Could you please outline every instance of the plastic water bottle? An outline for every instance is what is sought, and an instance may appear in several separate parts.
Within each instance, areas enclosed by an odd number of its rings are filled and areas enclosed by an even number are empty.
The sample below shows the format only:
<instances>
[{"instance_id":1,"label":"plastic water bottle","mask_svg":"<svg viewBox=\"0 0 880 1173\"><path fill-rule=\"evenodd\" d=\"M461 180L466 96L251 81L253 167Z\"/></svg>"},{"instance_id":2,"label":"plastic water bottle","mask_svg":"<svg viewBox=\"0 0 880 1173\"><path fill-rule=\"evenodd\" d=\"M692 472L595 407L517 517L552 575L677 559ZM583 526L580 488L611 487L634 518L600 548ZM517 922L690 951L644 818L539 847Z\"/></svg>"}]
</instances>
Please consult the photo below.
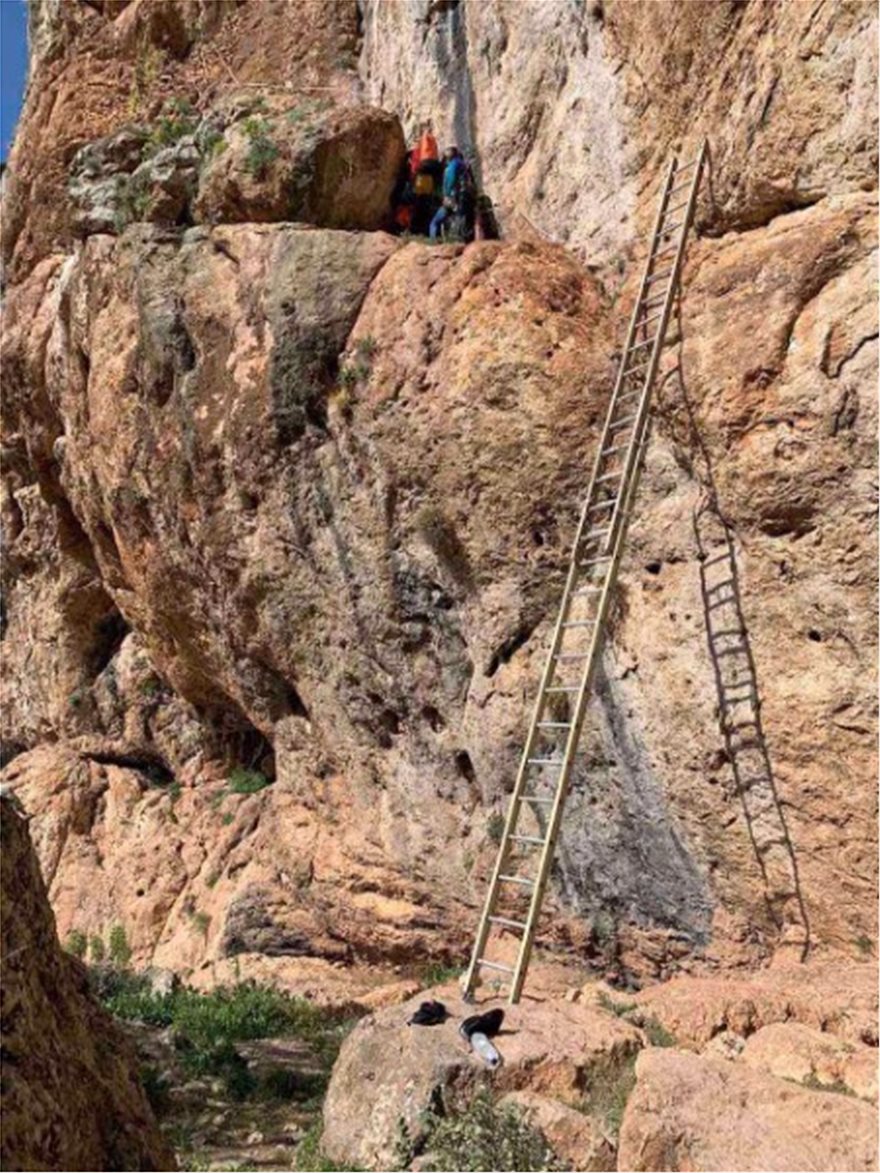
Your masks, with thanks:
<instances>
[{"instance_id":1,"label":"plastic water bottle","mask_svg":"<svg viewBox=\"0 0 880 1173\"><path fill-rule=\"evenodd\" d=\"M496 1068L500 1066L502 1062L502 1056L494 1046L486 1035L480 1032L476 1032L470 1035L470 1041L472 1048L483 1060L490 1068Z\"/></svg>"}]
</instances>

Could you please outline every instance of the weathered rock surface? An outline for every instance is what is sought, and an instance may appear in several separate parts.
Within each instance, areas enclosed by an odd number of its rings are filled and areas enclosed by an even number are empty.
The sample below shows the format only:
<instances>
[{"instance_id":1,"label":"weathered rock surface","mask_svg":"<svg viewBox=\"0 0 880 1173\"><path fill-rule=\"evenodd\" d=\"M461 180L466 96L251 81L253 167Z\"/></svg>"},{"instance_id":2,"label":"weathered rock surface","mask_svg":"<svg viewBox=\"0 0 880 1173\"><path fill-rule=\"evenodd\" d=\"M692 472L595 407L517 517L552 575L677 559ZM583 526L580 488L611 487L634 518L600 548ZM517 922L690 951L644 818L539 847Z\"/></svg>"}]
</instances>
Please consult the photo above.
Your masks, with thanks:
<instances>
[{"instance_id":1,"label":"weathered rock surface","mask_svg":"<svg viewBox=\"0 0 880 1173\"><path fill-rule=\"evenodd\" d=\"M712 132L713 180L685 275L680 376L666 378L597 694L567 815L549 934L596 958L599 940L643 981L685 968L754 964L777 949L869 957L876 948L874 522L876 319L873 284L871 9L717 4L708 20L683 5L657 38L657 6L612 4L580 10L550 3L366 6L362 82L395 151L397 110L410 122L452 101L454 128L473 120L489 189L497 176L515 204L590 240L592 274L547 243L429 249L385 237L270 225L131 228L117 239L95 234L68 256L72 209L62 190L73 154L130 121L132 82L142 122L159 118L169 97L186 97L203 116L259 79L265 110L320 109L329 127L362 99L350 68L358 20L353 5L37 5L37 71L10 170L5 442L8 610L4 726L14 785L27 795L62 928L128 923L141 960L192 968L259 951L322 963L463 957L546 644L573 526L612 377L615 330L633 289L628 249L646 218L661 158L672 141ZM710 593L724 573L738 588L729 616L747 646L762 735L752 756L731 740ZM228 794L232 768L256 769L270 785L253 796ZM404 99L405 56L419 32L414 67L447 48ZM229 146L208 168L246 186ZM152 859L150 900L127 859ZM173 159L151 197L175 200ZM119 876L109 879L87 838L100 839ZM688 124L691 90L700 92L705 126ZM74 815L63 792L90 796ZM308 123L291 119L291 147Z\"/></svg>"},{"instance_id":2,"label":"weathered rock surface","mask_svg":"<svg viewBox=\"0 0 880 1173\"><path fill-rule=\"evenodd\" d=\"M594 1077L609 1079L629 1065L643 1042L641 1032L607 1012L559 1001L529 1002L507 1009L503 1029L495 1041L503 1056L503 1065L490 1073L458 1035L458 1024L474 1010L462 1003L455 986L424 992L408 1003L383 1010L361 1021L345 1042L334 1069L324 1108L324 1148L335 1162L382 1170L394 1161L402 1126L416 1156L425 1143L425 1112L449 1110L466 1102L478 1087L487 1086L497 1093L528 1093L529 1106L539 1112L536 1123L552 1146L556 1136L560 1154L582 1148L581 1157L597 1163L577 1167L607 1169L611 1147L596 1124L585 1119L581 1129L574 1129L566 1112L555 1111L552 1101L580 1104ZM407 1021L422 999L438 997L453 1016L444 1024L432 1027L406 1026ZM526 1101L513 1097L523 1107Z\"/></svg>"},{"instance_id":3,"label":"weathered rock surface","mask_svg":"<svg viewBox=\"0 0 880 1173\"><path fill-rule=\"evenodd\" d=\"M847 1090L860 1098L877 1101L877 1048L851 1042L800 1024L788 1022L771 1024L760 1029L745 1042L740 1060L748 1067L817 1088L826 1088L838 1092Z\"/></svg>"},{"instance_id":4,"label":"weathered rock surface","mask_svg":"<svg viewBox=\"0 0 880 1173\"><path fill-rule=\"evenodd\" d=\"M613 1146L594 1121L582 1111L568 1107L556 1100L527 1091L509 1093L501 1098L501 1104L513 1106L530 1125L541 1133L554 1154L570 1168L581 1170L609 1170L617 1168Z\"/></svg>"},{"instance_id":5,"label":"weathered rock surface","mask_svg":"<svg viewBox=\"0 0 880 1173\"><path fill-rule=\"evenodd\" d=\"M613 263L633 248L633 220L648 225L652 213L645 201L675 144L692 158L703 135L709 135L714 160L712 220L723 228L750 228L837 191L876 187L876 12L867 2L829 8L815 3L678 5L672 16L665 5L617 0L573 6L561 0L512 4L502 0L442 5L426 0L397 4L366 0L360 72L369 99L400 112L409 137L427 120L444 142L456 142L473 156L487 190L499 206L506 231L539 231L573 246L591 263Z\"/></svg>"},{"instance_id":6,"label":"weathered rock surface","mask_svg":"<svg viewBox=\"0 0 880 1173\"><path fill-rule=\"evenodd\" d=\"M91 999L84 967L62 952L34 851L30 845L26 824L5 797L0 803L2 838L2 974L3 1128L0 1148L5 1169L127 1170L168 1170L176 1167L172 1153L161 1134L138 1079L135 1054L116 1024Z\"/></svg>"},{"instance_id":7,"label":"weathered rock surface","mask_svg":"<svg viewBox=\"0 0 880 1173\"><path fill-rule=\"evenodd\" d=\"M849 1043L877 1047L877 975L875 965L836 962L824 965L782 966L740 977L678 978L643 991L634 998L639 1009L657 1019L682 1045L702 1049L714 1036L727 1029L743 1037L775 1023L795 1022L819 1031L829 1031Z\"/></svg>"},{"instance_id":8,"label":"weathered rock surface","mask_svg":"<svg viewBox=\"0 0 880 1173\"><path fill-rule=\"evenodd\" d=\"M871 1106L844 1095L805 1090L742 1066L671 1049L649 1048L641 1053L636 1063L637 1085L627 1105L621 1129L617 1168L624 1170L867 1170L877 1168L877 1114Z\"/></svg>"}]
</instances>

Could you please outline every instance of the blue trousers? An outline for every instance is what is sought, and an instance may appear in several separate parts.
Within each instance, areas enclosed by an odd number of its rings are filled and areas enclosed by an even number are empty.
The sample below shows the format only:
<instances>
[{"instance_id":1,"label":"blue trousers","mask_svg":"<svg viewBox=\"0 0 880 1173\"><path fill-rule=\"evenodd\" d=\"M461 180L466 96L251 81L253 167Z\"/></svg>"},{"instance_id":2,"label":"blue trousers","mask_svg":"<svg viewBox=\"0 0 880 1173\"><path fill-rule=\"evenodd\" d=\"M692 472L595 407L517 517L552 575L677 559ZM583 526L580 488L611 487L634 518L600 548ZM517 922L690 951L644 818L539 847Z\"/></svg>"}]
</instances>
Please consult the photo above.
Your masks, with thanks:
<instances>
[{"instance_id":1,"label":"blue trousers","mask_svg":"<svg viewBox=\"0 0 880 1173\"><path fill-rule=\"evenodd\" d=\"M442 225L450 214L450 210L442 205L435 214L431 221L429 229L429 234L431 239L437 239Z\"/></svg>"}]
</instances>

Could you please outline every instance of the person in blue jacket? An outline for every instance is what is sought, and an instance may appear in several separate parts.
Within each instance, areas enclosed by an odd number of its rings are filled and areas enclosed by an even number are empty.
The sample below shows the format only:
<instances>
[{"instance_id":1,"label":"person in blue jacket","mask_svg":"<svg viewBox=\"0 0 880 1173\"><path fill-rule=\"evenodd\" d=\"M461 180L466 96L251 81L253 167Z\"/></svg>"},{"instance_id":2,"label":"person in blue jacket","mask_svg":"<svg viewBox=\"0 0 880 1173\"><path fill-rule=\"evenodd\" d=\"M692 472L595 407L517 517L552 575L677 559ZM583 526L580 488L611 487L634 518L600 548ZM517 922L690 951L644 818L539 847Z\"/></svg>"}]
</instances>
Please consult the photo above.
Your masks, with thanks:
<instances>
[{"instance_id":1,"label":"person in blue jacket","mask_svg":"<svg viewBox=\"0 0 880 1173\"><path fill-rule=\"evenodd\" d=\"M459 190L466 166L458 148L453 146L446 149L444 156L445 162L442 185L442 203L432 219L429 228L429 233L432 240L437 239L443 224L449 216L458 210Z\"/></svg>"}]
</instances>

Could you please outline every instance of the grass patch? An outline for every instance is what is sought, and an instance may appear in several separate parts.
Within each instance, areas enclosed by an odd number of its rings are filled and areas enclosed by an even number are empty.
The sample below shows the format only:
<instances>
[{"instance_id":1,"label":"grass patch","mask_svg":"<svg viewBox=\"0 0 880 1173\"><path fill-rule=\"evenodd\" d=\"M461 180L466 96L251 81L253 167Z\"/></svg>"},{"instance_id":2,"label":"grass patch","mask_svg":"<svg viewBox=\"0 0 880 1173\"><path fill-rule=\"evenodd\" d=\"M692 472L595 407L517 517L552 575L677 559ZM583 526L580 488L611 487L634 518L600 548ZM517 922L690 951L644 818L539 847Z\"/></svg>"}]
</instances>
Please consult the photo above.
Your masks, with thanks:
<instances>
[{"instance_id":1,"label":"grass patch","mask_svg":"<svg viewBox=\"0 0 880 1173\"><path fill-rule=\"evenodd\" d=\"M254 179L259 180L264 179L269 169L279 156L280 152L278 146L271 137L272 125L266 118L252 116L243 121L243 130L249 141L248 149L244 163L245 167Z\"/></svg>"},{"instance_id":2,"label":"grass patch","mask_svg":"<svg viewBox=\"0 0 880 1173\"><path fill-rule=\"evenodd\" d=\"M644 1032L651 1046L660 1047L672 1047L677 1045L677 1038L670 1032L655 1018L648 1018L642 1023L641 1028Z\"/></svg>"},{"instance_id":3,"label":"grass patch","mask_svg":"<svg viewBox=\"0 0 880 1173\"><path fill-rule=\"evenodd\" d=\"M341 1173L345 1170L349 1173L357 1173L356 1169L336 1164L324 1155L321 1146L323 1123L320 1116L308 1130L298 1144L293 1168L298 1171L310 1171L310 1173Z\"/></svg>"},{"instance_id":4,"label":"grass patch","mask_svg":"<svg viewBox=\"0 0 880 1173\"><path fill-rule=\"evenodd\" d=\"M600 1069L594 1073L586 1096L581 1106L583 1111L593 1117L602 1127L610 1139L617 1140L627 1102L636 1084L635 1065L636 1057L632 1056L621 1066L608 1069Z\"/></svg>"},{"instance_id":5,"label":"grass patch","mask_svg":"<svg viewBox=\"0 0 880 1173\"><path fill-rule=\"evenodd\" d=\"M621 1018L625 1018L637 1008L635 1003L627 1002L616 1002L603 991L600 990L597 997L598 1004L604 1009Z\"/></svg>"},{"instance_id":6,"label":"grass patch","mask_svg":"<svg viewBox=\"0 0 880 1173\"><path fill-rule=\"evenodd\" d=\"M854 939L853 943L856 948L863 957L869 957L873 954L874 948L872 940L863 934Z\"/></svg>"},{"instance_id":7,"label":"grass patch","mask_svg":"<svg viewBox=\"0 0 880 1173\"><path fill-rule=\"evenodd\" d=\"M130 962L132 953L124 926L117 924L111 928L108 943L108 953L109 959L112 964L124 969Z\"/></svg>"},{"instance_id":8,"label":"grass patch","mask_svg":"<svg viewBox=\"0 0 880 1173\"><path fill-rule=\"evenodd\" d=\"M450 965L442 962L435 962L426 967L420 979L426 988L447 983L460 977L464 972L463 967Z\"/></svg>"},{"instance_id":9,"label":"grass patch","mask_svg":"<svg viewBox=\"0 0 880 1173\"><path fill-rule=\"evenodd\" d=\"M82 960L86 953L88 942L86 934L79 930L73 929L68 934L64 946L65 951Z\"/></svg>"},{"instance_id":10,"label":"grass patch","mask_svg":"<svg viewBox=\"0 0 880 1173\"><path fill-rule=\"evenodd\" d=\"M271 781L260 771L237 766L230 773L228 777L229 791L236 794L245 795L254 794L271 785Z\"/></svg>"},{"instance_id":11,"label":"grass patch","mask_svg":"<svg viewBox=\"0 0 880 1173\"><path fill-rule=\"evenodd\" d=\"M839 1079L829 1083L821 1081L813 1071L802 1081L802 1086L806 1087L812 1090L843 1095L853 1098L855 1098L855 1092Z\"/></svg>"},{"instance_id":12,"label":"grass patch","mask_svg":"<svg viewBox=\"0 0 880 1173\"><path fill-rule=\"evenodd\" d=\"M496 845L501 843L505 824L505 817L501 814L496 812L491 815L487 821L487 835L490 841Z\"/></svg>"},{"instance_id":13,"label":"grass patch","mask_svg":"<svg viewBox=\"0 0 880 1173\"><path fill-rule=\"evenodd\" d=\"M554 1170L562 1168L541 1134L530 1126L526 1118L512 1106L501 1107L495 1104L489 1094L483 1090L462 1110L444 1116L428 1115L427 1124L426 1156L419 1166L426 1170L462 1170L514 1170L521 1171Z\"/></svg>"}]
</instances>

